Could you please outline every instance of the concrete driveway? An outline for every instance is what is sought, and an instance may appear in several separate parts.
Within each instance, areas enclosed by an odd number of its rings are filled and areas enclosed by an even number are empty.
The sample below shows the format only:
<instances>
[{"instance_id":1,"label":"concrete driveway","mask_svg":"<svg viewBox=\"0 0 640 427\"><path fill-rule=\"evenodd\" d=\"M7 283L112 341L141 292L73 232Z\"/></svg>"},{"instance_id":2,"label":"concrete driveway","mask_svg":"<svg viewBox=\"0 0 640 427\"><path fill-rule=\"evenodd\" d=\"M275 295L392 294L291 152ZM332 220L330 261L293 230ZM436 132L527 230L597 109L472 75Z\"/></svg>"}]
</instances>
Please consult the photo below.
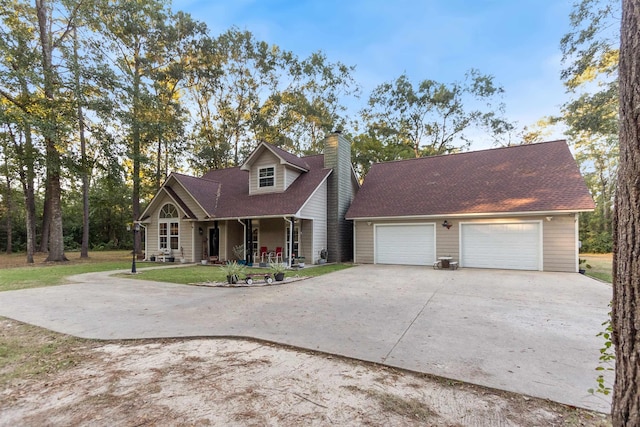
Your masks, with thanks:
<instances>
[{"instance_id":1,"label":"concrete driveway","mask_svg":"<svg viewBox=\"0 0 640 427\"><path fill-rule=\"evenodd\" d=\"M606 319L612 291L610 286L578 274L462 269L455 271L435 271L427 267L366 265L282 286L251 288L216 288L187 286L110 277L105 273L92 273L74 277L73 284L0 293L0 315L82 338L109 339L175 337L251 337L388 365L521 393L609 413L610 400L602 396L591 396L586 390L594 386L601 338L596 337Z\"/></svg>"}]
</instances>

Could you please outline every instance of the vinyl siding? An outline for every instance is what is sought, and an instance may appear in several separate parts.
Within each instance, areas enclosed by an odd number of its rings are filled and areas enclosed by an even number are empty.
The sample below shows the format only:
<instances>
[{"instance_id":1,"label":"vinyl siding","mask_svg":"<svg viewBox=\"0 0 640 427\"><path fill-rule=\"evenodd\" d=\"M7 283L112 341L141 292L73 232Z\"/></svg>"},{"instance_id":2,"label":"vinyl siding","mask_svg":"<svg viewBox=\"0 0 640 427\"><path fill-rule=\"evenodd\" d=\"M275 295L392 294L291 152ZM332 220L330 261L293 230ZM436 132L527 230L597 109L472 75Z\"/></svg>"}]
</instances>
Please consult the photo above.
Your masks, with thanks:
<instances>
[{"instance_id":1,"label":"vinyl siding","mask_svg":"<svg viewBox=\"0 0 640 427\"><path fill-rule=\"evenodd\" d=\"M551 221L547 221L545 216L533 216L498 218L439 218L423 220L426 224L436 222L436 257L445 256L451 256L458 261L460 257L459 239L460 233L460 221L467 223L490 223L532 221L542 221L543 247L543 271L566 272L576 272L577 258L575 247L575 214L553 215ZM373 221L371 226L367 225L367 221L360 220L355 222L356 263L374 263L374 241L373 224L418 223L423 221L403 219L401 220L383 220ZM452 225L450 229L440 226L445 219Z\"/></svg>"},{"instance_id":2,"label":"vinyl siding","mask_svg":"<svg viewBox=\"0 0 640 427\"><path fill-rule=\"evenodd\" d=\"M221 234L224 230L225 238L221 240L221 244L220 253L224 260L228 260L230 261L237 260L233 252L233 247L244 243L244 229L243 225L236 221L227 221L223 230L221 228ZM224 245L222 242L224 240Z\"/></svg>"},{"instance_id":3,"label":"vinyl siding","mask_svg":"<svg viewBox=\"0 0 640 427\"><path fill-rule=\"evenodd\" d=\"M185 204L196 216L198 218L202 219L207 215L194 200L192 196L188 194L180 184L176 183L170 186L175 192L178 196ZM180 206L176 205L178 208Z\"/></svg>"},{"instance_id":4,"label":"vinyl siding","mask_svg":"<svg viewBox=\"0 0 640 427\"><path fill-rule=\"evenodd\" d=\"M552 215L551 221L543 220L543 246L544 244L543 259L544 271L571 272L577 272L577 258L575 242L575 215L574 214Z\"/></svg>"},{"instance_id":5,"label":"vinyl siding","mask_svg":"<svg viewBox=\"0 0 640 427\"><path fill-rule=\"evenodd\" d=\"M285 222L284 218L271 218L269 219L260 219L260 229L259 242L260 246L265 246L270 250L274 250L278 247L282 247L283 257L287 256L284 253L286 250L285 229L287 222Z\"/></svg>"},{"instance_id":6,"label":"vinyl siding","mask_svg":"<svg viewBox=\"0 0 640 427\"><path fill-rule=\"evenodd\" d=\"M368 264L374 263L374 229L373 225L368 225L366 221L354 221L355 231L356 246L355 255L356 257L354 261L355 263Z\"/></svg>"},{"instance_id":7,"label":"vinyl siding","mask_svg":"<svg viewBox=\"0 0 640 427\"><path fill-rule=\"evenodd\" d=\"M277 192L281 192L285 190L284 166L279 163L280 159L268 150L264 150L260 156L252 163L249 175L249 194L259 194ZM264 167L274 166L275 170L275 187L266 187L260 188L258 185L259 170Z\"/></svg>"},{"instance_id":8,"label":"vinyl siding","mask_svg":"<svg viewBox=\"0 0 640 427\"><path fill-rule=\"evenodd\" d=\"M305 221L304 224L302 238L305 242L302 248L305 252L306 263L316 263L319 258L319 254L322 249L327 249L327 209L326 205L327 197L327 183L325 180L301 210L300 215L303 218L311 218L313 221L309 223ZM309 226L309 230L305 229Z\"/></svg>"},{"instance_id":9,"label":"vinyl siding","mask_svg":"<svg viewBox=\"0 0 640 427\"><path fill-rule=\"evenodd\" d=\"M333 170L327 181L327 238L328 262L352 260L353 256L353 225L351 220L345 220L345 214L351 204L354 196L353 191L351 152L350 142L340 134L331 134L325 140L324 166Z\"/></svg>"},{"instance_id":10,"label":"vinyl siding","mask_svg":"<svg viewBox=\"0 0 640 427\"><path fill-rule=\"evenodd\" d=\"M159 233L158 226L158 217L160 209L167 203L172 203L178 209L179 215L179 246L178 251L174 250L173 254L178 262L181 255L179 247L182 247L185 259L189 261L193 260L193 250L192 223L181 219L185 215L179 205L175 204L168 195L164 194L160 196L157 211L150 212L149 223L146 224L147 230L147 235L146 244L147 242L146 254L147 258L152 255L156 255L160 254L158 237Z\"/></svg>"},{"instance_id":11,"label":"vinyl siding","mask_svg":"<svg viewBox=\"0 0 640 427\"><path fill-rule=\"evenodd\" d=\"M287 168L285 167L283 168L284 172L284 180L285 186L284 188L285 190L300 176L301 172L291 168Z\"/></svg>"}]
</instances>

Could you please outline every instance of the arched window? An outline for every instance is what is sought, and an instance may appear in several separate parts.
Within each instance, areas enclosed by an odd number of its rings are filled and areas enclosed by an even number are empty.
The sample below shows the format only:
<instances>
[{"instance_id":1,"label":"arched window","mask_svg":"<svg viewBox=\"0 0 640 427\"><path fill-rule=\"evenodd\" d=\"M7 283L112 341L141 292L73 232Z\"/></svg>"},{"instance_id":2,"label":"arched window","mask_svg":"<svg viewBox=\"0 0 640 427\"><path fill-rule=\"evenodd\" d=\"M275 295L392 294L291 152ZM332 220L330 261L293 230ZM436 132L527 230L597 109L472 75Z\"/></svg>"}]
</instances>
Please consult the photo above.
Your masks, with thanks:
<instances>
[{"instance_id":1,"label":"arched window","mask_svg":"<svg viewBox=\"0 0 640 427\"><path fill-rule=\"evenodd\" d=\"M180 246L179 243L179 214L177 208L172 204L169 203L164 205L160 211L159 216L158 230L159 242L158 246L160 251L178 250Z\"/></svg>"},{"instance_id":2,"label":"arched window","mask_svg":"<svg viewBox=\"0 0 640 427\"><path fill-rule=\"evenodd\" d=\"M162 219L171 218L178 218L178 212L176 208L173 204L168 203L163 206L160 212L160 216L158 216Z\"/></svg>"}]
</instances>

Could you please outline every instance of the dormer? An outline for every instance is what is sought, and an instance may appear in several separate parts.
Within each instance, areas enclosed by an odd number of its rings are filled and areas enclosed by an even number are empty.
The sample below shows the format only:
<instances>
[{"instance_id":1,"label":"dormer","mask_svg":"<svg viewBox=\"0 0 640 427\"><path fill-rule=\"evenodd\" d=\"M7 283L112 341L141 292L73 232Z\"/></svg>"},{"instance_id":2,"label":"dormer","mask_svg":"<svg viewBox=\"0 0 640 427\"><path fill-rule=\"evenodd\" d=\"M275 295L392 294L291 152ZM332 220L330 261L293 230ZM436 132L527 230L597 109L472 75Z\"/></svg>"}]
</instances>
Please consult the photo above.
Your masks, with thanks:
<instances>
[{"instance_id":1,"label":"dormer","mask_svg":"<svg viewBox=\"0 0 640 427\"><path fill-rule=\"evenodd\" d=\"M309 168L305 161L296 156L270 144L261 142L242 165L241 169L249 172L249 195L279 192L284 192L296 179L300 174L308 172Z\"/></svg>"}]
</instances>

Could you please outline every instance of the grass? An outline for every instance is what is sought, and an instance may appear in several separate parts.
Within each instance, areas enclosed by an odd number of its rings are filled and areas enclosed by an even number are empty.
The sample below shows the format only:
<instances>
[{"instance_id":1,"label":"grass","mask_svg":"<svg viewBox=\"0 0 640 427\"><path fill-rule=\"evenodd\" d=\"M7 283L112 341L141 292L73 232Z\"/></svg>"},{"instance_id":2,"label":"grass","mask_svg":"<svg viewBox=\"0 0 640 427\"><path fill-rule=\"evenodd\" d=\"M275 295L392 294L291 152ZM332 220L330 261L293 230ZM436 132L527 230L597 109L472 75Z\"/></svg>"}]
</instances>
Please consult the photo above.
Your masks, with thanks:
<instances>
[{"instance_id":1,"label":"grass","mask_svg":"<svg viewBox=\"0 0 640 427\"><path fill-rule=\"evenodd\" d=\"M392 393L370 389L365 389L355 386L344 386L352 392L360 392L376 400L380 406L382 410L388 413L394 413L406 418L413 419L423 422L430 422L430 425L437 425L434 421L439 415L433 411L423 402L414 398L407 398L396 395Z\"/></svg>"},{"instance_id":2,"label":"grass","mask_svg":"<svg viewBox=\"0 0 640 427\"><path fill-rule=\"evenodd\" d=\"M226 275L219 267L210 265L193 265L187 267L164 269L142 271L134 276L129 276L137 279L157 281L181 284L212 282L226 282ZM351 264L327 264L329 265L317 266L296 270L287 271L285 277L303 276L308 277L318 276L351 267ZM263 268L247 268L245 273L267 273L271 270Z\"/></svg>"},{"instance_id":3,"label":"grass","mask_svg":"<svg viewBox=\"0 0 640 427\"><path fill-rule=\"evenodd\" d=\"M586 268L581 265L580 268L585 268L586 270L586 275L604 281L608 283L612 283L612 253L604 254L589 254L581 253L579 256L580 259L585 259L587 266Z\"/></svg>"},{"instance_id":4,"label":"grass","mask_svg":"<svg viewBox=\"0 0 640 427\"><path fill-rule=\"evenodd\" d=\"M5 389L12 380L34 377L49 373L54 373L78 365L83 359L82 353L78 347L86 342L78 338L60 334L40 328L6 319L0 318L0 375L0 388Z\"/></svg>"},{"instance_id":5,"label":"grass","mask_svg":"<svg viewBox=\"0 0 640 427\"><path fill-rule=\"evenodd\" d=\"M80 259L79 254L67 253L69 261L61 263L52 263L43 261L46 255L39 255L34 264L26 265L26 254L0 255L0 291L4 291L40 287L57 285L65 283L65 278L69 276L83 273L127 269L131 269L131 253L126 251L108 251L104 252L91 252L88 259ZM138 263L139 268L149 264ZM22 265L20 268L15 265Z\"/></svg>"}]
</instances>

